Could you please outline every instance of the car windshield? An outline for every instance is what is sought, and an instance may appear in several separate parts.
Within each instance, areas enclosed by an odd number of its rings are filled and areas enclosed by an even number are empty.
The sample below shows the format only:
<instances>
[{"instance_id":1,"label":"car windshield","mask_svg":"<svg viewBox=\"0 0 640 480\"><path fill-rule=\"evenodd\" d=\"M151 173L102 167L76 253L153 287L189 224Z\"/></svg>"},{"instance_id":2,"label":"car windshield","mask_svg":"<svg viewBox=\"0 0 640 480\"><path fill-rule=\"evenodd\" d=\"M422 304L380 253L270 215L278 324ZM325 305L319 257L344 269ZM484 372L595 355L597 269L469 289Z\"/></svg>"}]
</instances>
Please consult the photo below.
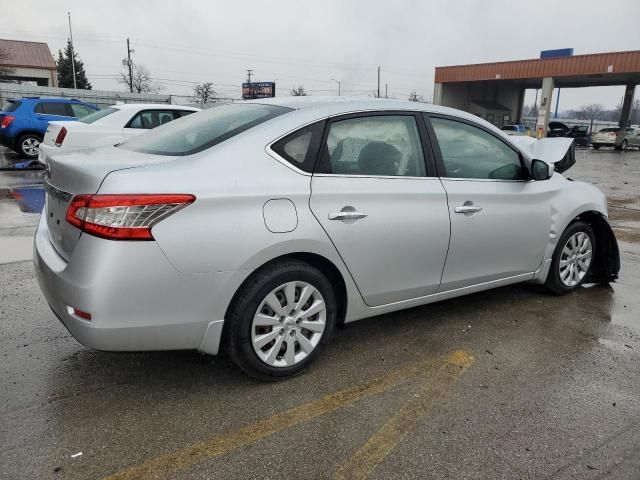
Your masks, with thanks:
<instances>
[{"instance_id":1,"label":"car windshield","mask_svg":"<svg viewBox=\"0 0 640 480\"><path fill-rule=\"evenodd\" d=\"M95 112L81 118L77 121L88 124L91 124L119 110L117 108L109 107Z\"/></svg>"},{"instance_id":2,"label":"car windshield","mask_svg":"<svg viewBox=\"0 0 640 480\"><path fill-rule=\"evenodd\" d=\"M16 110L21 105L21 101L9 100L2 108L3 113L4 112L12 112Z\"/></svg>"},{"instance_id":3,"label":"car windshield","mask_svg":"<svg viewBox=\"0 0 640 480\"><path fill-rule=\"evenodd\" d=\"M159 127L142 136L134 138L120 145L119 148L144 153L160 155L189 155L206 149L270 119L290 111L291 109L279 106L258 104L222 104Z\"/></svg>"}]
</instances>

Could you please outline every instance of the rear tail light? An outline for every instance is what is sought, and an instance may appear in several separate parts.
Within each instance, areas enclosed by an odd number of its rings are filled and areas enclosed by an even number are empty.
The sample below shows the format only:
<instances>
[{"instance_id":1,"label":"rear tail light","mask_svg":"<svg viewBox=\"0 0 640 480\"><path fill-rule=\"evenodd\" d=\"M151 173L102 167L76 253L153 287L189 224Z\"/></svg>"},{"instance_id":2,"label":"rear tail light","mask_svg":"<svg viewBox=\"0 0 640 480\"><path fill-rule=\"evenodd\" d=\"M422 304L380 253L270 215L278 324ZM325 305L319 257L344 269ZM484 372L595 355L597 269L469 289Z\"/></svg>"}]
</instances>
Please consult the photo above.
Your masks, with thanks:
<instances>
[{"instance_id":1,"label":"rear tail light","mask_svg":"<svg viewBox=\"0 0 640 480\"><path fill-rule=\"evenodd\" d=\"M8 128L13 121L15 120L15 116L7 115L2 119L2 120L0 123L0 128Z\"/></svg>"},{"instance_id":2,"label":"rear tail light","mask_svg":"<svg viewBox=\"0 0 640 480\"><path fill-rule=\"evenodd\" d=\"M60 147L64 140L67 134L67 129L63 126L58 133L58 134L55 140L55 146Z\"/></svg>"},{"instance_id":3,"label":"rear tail light","mask_svg":"<svg viewBox=\"0 0 640 480\"><path fill-rule=\"evenodd\" d=\"M196 200L195 196L187 194L155 194L117 195L77 195L71 200L66 215L66 220L84 232L98 237L115 240L153 240L151 229L156 224Z\"/></svg>"}]
</instances>

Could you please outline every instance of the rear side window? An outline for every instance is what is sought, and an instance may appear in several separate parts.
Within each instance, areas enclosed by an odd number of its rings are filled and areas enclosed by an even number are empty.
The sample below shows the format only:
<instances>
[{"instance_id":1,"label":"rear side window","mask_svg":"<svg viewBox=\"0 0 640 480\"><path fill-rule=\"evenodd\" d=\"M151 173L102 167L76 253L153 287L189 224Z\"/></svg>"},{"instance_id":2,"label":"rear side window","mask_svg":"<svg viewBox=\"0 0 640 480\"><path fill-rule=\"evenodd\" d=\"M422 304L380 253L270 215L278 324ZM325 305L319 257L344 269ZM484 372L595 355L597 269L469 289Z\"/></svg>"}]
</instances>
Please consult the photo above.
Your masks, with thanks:
<instances>
[{"instance_id":1,"label":"rear side window","mask_svg":"<svg viewBox=\"0 0 640 480\"><path fill-rule=\"evenodd\" d=\"M324 127L324 122L318 122L307 126L283 138L272 145L272 150L294 166L308 173L312 173L319 149L321 144Z\"/></svg>"},{"instance_id":2,"label":"rear side window","mask_svg":"<svg viewBox=\"0 0 640 480\"><path fill-rule=\"evenodd\" d=\"M183 117L197 112L190 110L175 110L174 113L176 119L179 118Z\"/></svg>"},{"instance_id":3,"label":"rear side window","mask_svg":"<svg viewBox=\"0 0 640 480\"><path fill-rule=\"evenodd\" d=\"M109 115L118 111L118 109L109 107L111 108L106 108L101 110L95 111L92 113L77 120L83 123L91 124Z\"/></svg>"},{"instance_id":4,"label":"rear side window","mask_svg":"<svg viewBox=\"0 0 640 480\"><path fill-rule=\"evenodd\" d=\"M390 176L425 176L426 172L424 156L415 117L411 115L383 115L381 116L366 116L335 121L331 122L318 167L318 172L342 175Z\"/></svg>"},{"instance_id":5,"label":"rear side window","mask_svg":"<svg viewBox=\"0 0 640 480\"><path fill-rule=\"evenodd\" d=\"M66 103L50 102L40 102L35 106L34 111L39 114L47 115L64 116L71 116Z\"/></svg>"},{"instance_id":6,"label":"rear side window","mask_svg":"<svg viewBox=\"0 0 640 480\"><path fill-rule=\"evenodd\" d=\"M145 153L161 155L188 155L207 149L251 128L292 110L281 106L248 103L243 104L237 103L216 106L189 116L178 122L173 122L130 140L119 145L119 148Z\"/></svg>"},{"instance_id":7,"label":"rear side window","mask_svg":"<svg viewBox=\"0 0 640 480\"><path fill-rule=\"evenodd\" d=\"M2 111L5 112L13 112L17 110L20 107L21 103L20 101L15 101L10 100L8 103L3 106Z\"/></svg>"}]
</instances>

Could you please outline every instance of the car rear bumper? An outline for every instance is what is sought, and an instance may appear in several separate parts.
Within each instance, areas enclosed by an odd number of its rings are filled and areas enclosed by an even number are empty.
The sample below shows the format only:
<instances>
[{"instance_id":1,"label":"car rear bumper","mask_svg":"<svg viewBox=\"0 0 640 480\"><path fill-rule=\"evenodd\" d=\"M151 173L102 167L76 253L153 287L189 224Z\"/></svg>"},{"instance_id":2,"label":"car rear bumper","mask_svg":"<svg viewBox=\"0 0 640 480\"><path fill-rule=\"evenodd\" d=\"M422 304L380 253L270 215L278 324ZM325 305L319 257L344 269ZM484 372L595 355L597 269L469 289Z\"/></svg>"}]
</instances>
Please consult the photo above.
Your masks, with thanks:
<instances>
[{"instance_id":1,"label":"car rear bumper","mask_svg":"<svg viewBox=\"0 0 640 480\"><path fill-rule=\"evenodd\" d=\"M44 165L45 163L46 156L52 154L56 151L57 147L43 143L40 143L39 148L38 159L37 157L38 162Z\"/></svg>"},{"instance_id":2,"label":"car rear bumper","mask_svg":"<svg viewBox=\"0 0 640 480\"><path fill-rule=\"evenodd\" d=\"M215 293L224 290L233 273L219 273L208 275L183 274L173 268L155 242L123 242L104 240L83 233L69 262L60 257L49 240L49 233L44 214L34 239L34 265L39 285L50 307L76 340L90 348L109 351L130 351L196 349L213 354L217 353L222 329L222 320L229 300ZM73 314L73 308L92 314L90 322Z\"/></svg>"},{"instance_id":3,"label":"car rear bumper","mask_svg":"<svg viewBox=\"0 0 640 480\"><path fill-rule=\"evenodd\" d=\"M616 145L616 139L604 138L593 138L592 136L591 144L594 145L608 146L612 146Z\"/></svg>"}]
</instances>

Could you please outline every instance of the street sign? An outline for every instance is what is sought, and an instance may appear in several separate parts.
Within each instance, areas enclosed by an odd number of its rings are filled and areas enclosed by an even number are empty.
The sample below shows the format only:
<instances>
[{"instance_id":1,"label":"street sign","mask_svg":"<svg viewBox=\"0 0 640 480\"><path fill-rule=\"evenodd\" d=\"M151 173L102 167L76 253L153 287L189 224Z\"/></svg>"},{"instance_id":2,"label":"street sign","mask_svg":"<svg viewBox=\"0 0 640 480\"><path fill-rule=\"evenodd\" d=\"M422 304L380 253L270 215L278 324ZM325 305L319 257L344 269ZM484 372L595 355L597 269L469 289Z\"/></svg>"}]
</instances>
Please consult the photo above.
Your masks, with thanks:
<instances>
[{"instance_id":1,"label":"street sign","mask_svg":"<svg viewBox=\"0 0 640 480\"><path fill-rule=\"evenodd\" d=\"M270 98L275 97L276 87L274 82L256 82L246 83L246 82L242 84L242 99L249 99Z\"/></svg>"}]
</instances>

